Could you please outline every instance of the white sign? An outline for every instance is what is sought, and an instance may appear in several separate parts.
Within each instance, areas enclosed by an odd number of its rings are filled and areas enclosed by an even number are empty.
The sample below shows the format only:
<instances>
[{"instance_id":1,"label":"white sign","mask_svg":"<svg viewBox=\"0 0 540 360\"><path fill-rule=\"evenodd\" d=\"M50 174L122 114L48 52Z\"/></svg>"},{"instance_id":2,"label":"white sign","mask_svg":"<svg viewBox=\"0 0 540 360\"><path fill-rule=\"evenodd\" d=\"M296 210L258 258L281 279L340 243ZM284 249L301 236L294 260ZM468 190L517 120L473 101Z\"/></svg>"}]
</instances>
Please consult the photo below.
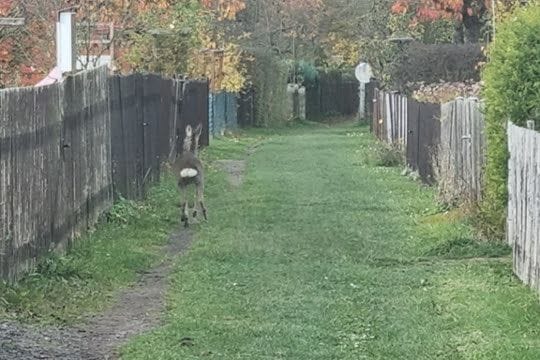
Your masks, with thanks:
<instances>
[{"instance_id":1,"label":"white sign","mask_svg":"<svg viewBox=\"0 0 540 360\"><path fill-rule=\"evenodd\" d=\"M371 67L366 63L361 63L356 67L355 71L355 75L359 82L364 83L369 83L371 79L372 75Z\"/></svg>"}]
</instances>

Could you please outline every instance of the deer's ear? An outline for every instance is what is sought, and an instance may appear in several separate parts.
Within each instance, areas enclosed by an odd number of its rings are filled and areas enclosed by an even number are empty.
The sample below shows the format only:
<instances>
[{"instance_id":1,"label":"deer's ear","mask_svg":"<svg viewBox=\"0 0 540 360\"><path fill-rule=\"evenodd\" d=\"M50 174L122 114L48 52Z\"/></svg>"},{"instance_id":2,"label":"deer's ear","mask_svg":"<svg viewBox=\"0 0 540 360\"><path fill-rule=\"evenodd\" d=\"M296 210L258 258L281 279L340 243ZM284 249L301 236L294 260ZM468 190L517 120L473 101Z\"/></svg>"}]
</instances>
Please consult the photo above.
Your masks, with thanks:
<instances>
[{"instance_id":1,"label":"deer's ear","mask_svg":"<svg viewBox=\"0 0 540 360\"><path fill-rule=\"evenodd\" d=\"M198 124L195 130L195 134L198 136L200 136L202 132L202 124Z\"/></svg>"},{"instance_id":2,"label":"deer's ear","mask_svg":"<svg viewBox=\"0 0 540 360\"><path fill-rule=\"evenodd\" d=\"M186 136L191 137L192 135L192 129L191 125L187 125L185 129Z\"/></svg>"}]
</instances>

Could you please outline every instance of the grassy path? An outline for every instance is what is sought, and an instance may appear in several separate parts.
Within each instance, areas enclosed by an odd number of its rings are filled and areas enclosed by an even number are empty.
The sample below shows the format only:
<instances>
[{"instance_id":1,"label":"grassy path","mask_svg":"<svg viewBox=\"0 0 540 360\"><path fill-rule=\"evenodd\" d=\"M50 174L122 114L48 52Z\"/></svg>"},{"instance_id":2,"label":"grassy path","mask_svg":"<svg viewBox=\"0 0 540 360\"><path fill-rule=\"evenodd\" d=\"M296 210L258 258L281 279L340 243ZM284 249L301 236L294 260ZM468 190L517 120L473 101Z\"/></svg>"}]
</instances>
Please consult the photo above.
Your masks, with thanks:
<instances>
[{"instance_id":1,"label":"grassy path","mask_svg":"<svg viewBox=\"0 0 540 360\"><path fill-rule=\"evenodd\" d=\"M178 260L172 281L165 324L154 332L133 340L122 352L125 359L463 359L540 359L540 306L537 298L514 279L506 249L472 243L468 228L460 222L455 213L439 214L433 199L433 192L399 175L399 170L371 166L365 159L374 144L366 130L344 125L332 128L306 128L268 137L249 159L245 181L241 188L233 189L227 183L223 174L214 169L209 173L208 199L211 221L200 228L190 253ZM250 141L245 138L238 143L228 140L216 143L209 151L209 158L245 158L245 143Z\"/></svg>"}]
</instances>

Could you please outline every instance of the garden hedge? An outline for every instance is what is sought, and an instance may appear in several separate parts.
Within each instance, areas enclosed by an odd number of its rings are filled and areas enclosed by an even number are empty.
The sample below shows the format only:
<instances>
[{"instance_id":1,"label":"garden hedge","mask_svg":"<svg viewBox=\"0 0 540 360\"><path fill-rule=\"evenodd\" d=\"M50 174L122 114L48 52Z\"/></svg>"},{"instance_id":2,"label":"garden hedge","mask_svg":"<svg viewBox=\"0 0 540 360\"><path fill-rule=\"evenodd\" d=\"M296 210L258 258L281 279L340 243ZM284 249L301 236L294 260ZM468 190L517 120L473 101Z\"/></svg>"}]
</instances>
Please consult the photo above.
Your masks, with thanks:
<instances>
[{"instance_id":1,"label":"garden hedge","mask_svg":"<svg viewBox=\"0 0 540 360\"><path fill-rule=\"evenodd\" d=\"M488 55L489 61L483 72L484 87L483 94L486 104L486 119L487 127L486 132L488 144L484 199L480 210L482 231L491 239L504 239L507 200L508 152L507 148L506 125L508 120L518 125L524 126L527 120L537 120L538 126L540 118L540 5L537 1L524 7L519 8L503 23L498 26L495 41L490 45Z\"/></svg>"}]
</instances>

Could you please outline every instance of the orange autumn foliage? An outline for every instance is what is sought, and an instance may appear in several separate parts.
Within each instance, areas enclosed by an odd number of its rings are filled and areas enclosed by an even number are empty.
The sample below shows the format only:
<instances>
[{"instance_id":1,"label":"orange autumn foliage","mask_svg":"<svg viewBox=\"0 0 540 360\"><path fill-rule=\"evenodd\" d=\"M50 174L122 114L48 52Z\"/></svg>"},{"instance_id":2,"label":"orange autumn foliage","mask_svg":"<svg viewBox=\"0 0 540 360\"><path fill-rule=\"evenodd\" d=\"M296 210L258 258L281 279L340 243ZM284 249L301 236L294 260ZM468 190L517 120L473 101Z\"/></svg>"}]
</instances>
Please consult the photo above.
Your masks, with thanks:
<instances>
[{"instance_id":1,"label":"orange autumn foliage","mask_svg":"<svg viewBox=\"0 0 540 360\"><path fill-rule=\"evenodd\" d=\"M392 6L391 11L396 14L404 14L408 12L414 11L416 20L419 21L432 21L442 19L454 19L461 20L464 12L465 12L470 16L476 15L479 3L483 1L483 5L488 8L490 7L490 1L480 0L473 0L470 5L465 10L464 8L465 4L463 0L422 0L418 1L414 0L397 0Z\"/></svg>"}]
</instances>

